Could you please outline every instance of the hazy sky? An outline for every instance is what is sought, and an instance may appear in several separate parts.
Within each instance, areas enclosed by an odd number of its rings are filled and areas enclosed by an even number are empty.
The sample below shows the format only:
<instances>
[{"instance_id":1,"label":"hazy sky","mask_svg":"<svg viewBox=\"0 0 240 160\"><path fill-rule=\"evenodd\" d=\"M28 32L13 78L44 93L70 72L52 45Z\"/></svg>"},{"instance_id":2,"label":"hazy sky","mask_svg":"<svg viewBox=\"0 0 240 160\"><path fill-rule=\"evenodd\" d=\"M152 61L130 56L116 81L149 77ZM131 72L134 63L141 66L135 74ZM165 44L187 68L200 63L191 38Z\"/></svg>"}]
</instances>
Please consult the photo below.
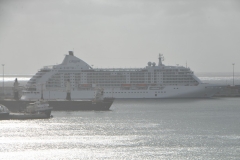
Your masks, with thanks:
<instances>
[{"instance_id":1,"label":"hazy sky","mask_svg":"<svg viewBox=\"0 0 240 160\"><path fill-rule=\"evenodd\" d=\"M74 49L74 54L89 64L95 67L145 67L148 61L157 62L159 53L164 54L166 65L186 65L186 61L192 70L196 72L232 72L232 63L235 62L235 71L240 73L240 1L238 0L172 0L121 0L117 1L113 0L0 0L0 63L6 65L5 70L6 74L17 73L23 74L28 73L35 73L37 70L46 65L52 65L61 63L65 54Z\"/></svg>"}]
</instances>

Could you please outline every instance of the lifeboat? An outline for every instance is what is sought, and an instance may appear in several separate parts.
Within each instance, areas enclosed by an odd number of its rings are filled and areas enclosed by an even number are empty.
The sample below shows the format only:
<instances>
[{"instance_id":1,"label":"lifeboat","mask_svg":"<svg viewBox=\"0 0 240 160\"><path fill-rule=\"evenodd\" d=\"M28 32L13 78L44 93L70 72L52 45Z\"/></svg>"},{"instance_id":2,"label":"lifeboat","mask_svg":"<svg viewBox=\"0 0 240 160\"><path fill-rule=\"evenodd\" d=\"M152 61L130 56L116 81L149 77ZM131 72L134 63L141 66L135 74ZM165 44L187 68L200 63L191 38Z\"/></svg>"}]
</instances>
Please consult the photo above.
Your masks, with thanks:
<instances>
[{"instance_id":1,"label":"lifeboat","mask_svg":"<svg viewBox=\"0 0 240 160\"><path fill-rule=\"evenodd\" d=\"M148 85L146 84L137 84L137 87L146 87Z\"/></svg>"},{"instance_id":2,"label":"lifeboat","mask_svg":"<svg viewBox=\"0 0 240 160\"><path fill-rule=\"evenodd\" d=\"M82 87L87 88L92 87L92 84L79 84L79 87Z\"/></svg>"}]
</instances>

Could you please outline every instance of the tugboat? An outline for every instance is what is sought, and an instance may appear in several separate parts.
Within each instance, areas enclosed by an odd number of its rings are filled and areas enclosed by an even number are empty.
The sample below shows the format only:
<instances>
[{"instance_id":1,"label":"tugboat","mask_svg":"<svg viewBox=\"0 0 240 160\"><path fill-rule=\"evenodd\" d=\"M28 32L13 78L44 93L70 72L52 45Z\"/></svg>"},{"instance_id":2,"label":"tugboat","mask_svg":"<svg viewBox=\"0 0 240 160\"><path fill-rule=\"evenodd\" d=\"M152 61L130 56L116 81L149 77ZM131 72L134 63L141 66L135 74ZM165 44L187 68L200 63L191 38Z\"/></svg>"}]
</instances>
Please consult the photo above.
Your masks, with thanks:
<instances>
[{"instance_id":1,"label":"tugboat","mask_svg":"<svg viewBox=\"0 0 240 160\"><path fill-rule=\"evenodd\" d=\"M53 108L49 106L49 104L45 101L37 101L33 103L31 103L27 106L25 111L24 112L12 113L9 112L8 108L3 105L0 105L0 120L4 120L15 119L19 120L30 119L47 119L52 117L51 114L51 112Z\"/></svg>"},{"instance_id":2,"label":"tugboat","mask_svg":"<svg viewBox=\"0 0 240 160\"><path fill-rule=\"evenodd\" d=\"M0 120L5 120L9 119L9 112L8 108L1 104L0 105Z\"/></svg>"},{"instance_id":3,"label":"tugboat","mask_svg":"<svg viewBox=\"0 0 240 160\"><path fill-rule=\"evenodd\" d=\"M53 108L49 106L48 102L44 101L40 100L42 101L37 101L29 104L24 112L14 113L10 113L9 115L9 119L44 119L51 118L51 112Z\"/></svg>"},{"instance_id":4,"label":"tugboat","mask_svg":"<svg viewBox=\"0 0 240 160\"><path fill-rule=\"evenodd\" d=\"M26 108L26 113L33 113L31 114L38 113L42 113L47 114L45 115L49 117L51 116L51 112L53 108L54 107L50 107L48 102L43 100L39 100L41 101L37 101L33 103L29 103L29 104Z\"/></svg>"}]
</instances>

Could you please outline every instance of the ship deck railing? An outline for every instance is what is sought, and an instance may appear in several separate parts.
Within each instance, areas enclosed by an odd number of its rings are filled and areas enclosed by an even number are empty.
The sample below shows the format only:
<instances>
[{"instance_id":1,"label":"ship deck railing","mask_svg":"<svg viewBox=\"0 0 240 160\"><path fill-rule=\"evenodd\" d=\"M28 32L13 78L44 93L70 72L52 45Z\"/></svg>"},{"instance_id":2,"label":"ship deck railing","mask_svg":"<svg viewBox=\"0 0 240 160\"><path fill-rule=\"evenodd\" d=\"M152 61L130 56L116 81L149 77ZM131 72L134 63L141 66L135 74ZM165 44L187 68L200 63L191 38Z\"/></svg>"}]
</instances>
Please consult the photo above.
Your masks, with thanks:
<instances>
[{"instance_id":1,"label":"ship deck railing","mask_svg":"<svg viewBox=\"0 0 240 160\"><path fill-rule=\"evenodd\" d=\"M95 71L141 71L145 70L145 68L94 68Z\"/></svg>"}]
</instances>

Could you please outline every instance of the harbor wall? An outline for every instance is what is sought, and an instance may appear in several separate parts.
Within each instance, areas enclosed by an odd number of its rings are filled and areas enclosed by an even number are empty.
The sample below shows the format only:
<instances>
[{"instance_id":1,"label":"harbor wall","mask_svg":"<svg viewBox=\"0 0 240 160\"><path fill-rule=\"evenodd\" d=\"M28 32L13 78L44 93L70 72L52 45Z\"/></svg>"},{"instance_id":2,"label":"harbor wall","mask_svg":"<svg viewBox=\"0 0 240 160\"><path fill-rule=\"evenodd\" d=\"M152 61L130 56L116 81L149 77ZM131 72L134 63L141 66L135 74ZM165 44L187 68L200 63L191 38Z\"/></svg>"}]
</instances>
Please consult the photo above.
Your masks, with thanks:
<instances>
[{"instance_id":1,"label":"harbor wall","mask_svg":"<svg viewBox=\"0 0 240 160\"><path fill-rule=\"evenodd\" d=\"M1 88L0 86L0 99L3 98L13 98L14 96L14 94L13 87L7 87L9 86L5 87L4 86L4 91L2 86ZM20 88L19 91L19 97L21 97L23 88Z\"/></svg>"}]
</instances>

